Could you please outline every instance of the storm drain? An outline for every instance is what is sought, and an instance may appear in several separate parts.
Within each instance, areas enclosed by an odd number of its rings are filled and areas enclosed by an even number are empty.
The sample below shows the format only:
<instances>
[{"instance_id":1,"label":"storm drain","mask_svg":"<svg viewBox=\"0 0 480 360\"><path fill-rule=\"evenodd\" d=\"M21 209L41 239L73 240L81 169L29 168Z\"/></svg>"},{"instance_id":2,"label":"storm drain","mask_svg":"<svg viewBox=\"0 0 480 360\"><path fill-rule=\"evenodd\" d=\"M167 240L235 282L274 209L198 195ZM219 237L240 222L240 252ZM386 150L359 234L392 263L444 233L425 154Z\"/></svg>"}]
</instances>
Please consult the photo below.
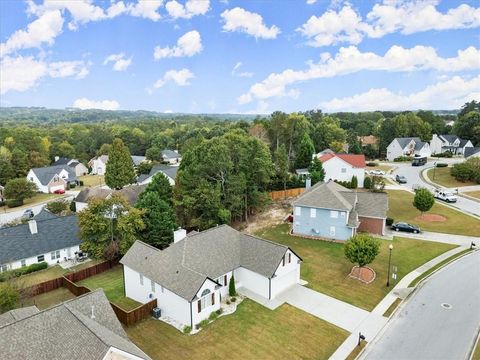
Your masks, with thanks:
<instances>
[{"instance_id":1,"label":"storm drain","mask_svg":"<svg viewBox=\"0 0 480 360\"><path fill-rule=\"evenodd\" d=\"M442 303L441 306L446 309L452 309L452 305L448 303Z\"/></svg>"}]
</instances>

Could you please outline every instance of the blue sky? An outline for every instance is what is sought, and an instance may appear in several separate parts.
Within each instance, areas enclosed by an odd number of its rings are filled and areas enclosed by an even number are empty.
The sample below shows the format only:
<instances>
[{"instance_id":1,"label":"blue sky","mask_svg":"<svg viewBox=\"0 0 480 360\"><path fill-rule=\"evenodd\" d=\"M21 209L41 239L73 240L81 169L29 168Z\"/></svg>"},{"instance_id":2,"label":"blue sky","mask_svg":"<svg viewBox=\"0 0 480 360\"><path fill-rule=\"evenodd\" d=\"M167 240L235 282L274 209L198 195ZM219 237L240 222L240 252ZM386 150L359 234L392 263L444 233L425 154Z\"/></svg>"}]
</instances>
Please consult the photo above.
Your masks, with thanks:
<instances>
[{"instance_id":1,"label":"blue sky","mask_svg":"<svg viewBox=\"0 0 480 360\"><path fill-rule=\"evenodd\" d=\"M318 108L328 112L339 111L423 109L447 109L461 106L466 101L480 98L480 54L479 45L480 9L477 1L430 0L412 1L389 0L379 1L298 0L226 1L209 0L38 1L2 0L0 4L0 73L1 106L43 106L51 108L68 107L212 113L216 112L263 113L279 110L290 112Z\"/></svg>"}]
</instances>

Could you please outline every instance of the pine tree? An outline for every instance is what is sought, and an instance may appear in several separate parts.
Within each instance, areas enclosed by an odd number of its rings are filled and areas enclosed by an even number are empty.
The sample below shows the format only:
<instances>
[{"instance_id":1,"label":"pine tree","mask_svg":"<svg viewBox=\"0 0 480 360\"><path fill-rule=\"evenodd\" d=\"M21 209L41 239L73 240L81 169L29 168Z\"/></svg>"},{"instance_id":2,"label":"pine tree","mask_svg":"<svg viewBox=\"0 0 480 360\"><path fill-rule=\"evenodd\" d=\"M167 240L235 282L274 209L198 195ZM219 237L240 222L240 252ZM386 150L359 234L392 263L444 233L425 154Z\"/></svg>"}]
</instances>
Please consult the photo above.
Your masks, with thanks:
<instances>
[{"instance_id":1,"label":"pine tree","mask_svg":"<svg viewBox=\"0 0 480 360\"><path fill-rule=\"evenodd\" d=\"M316 183L324 181L325 174L325 170L323 168L322 162L316 157L315 157L309 167L309 172L311 177L312 183L312 185L316 184Z\"/></svg>"},{"instance_id":2,"label":"pine tree","mask_svg":"<svg viewBox=\"0 0 480 360\"><path fill-rule=\"evenodd\" d=\"M135 172L129 150L124 144L121 139L116 138L113 142L112 148L109 154L109 158L106 167L105 182L111 189L120 189L129 184L133 183L135 180Z\"/></svg>"},{"instance_id":3,"label":"pine tree","mask_svg":"<svg viewBox=\"0 0 480 360\"><path fill-rule=\"evenodd\" d=\"M235 296L237 295L235 286L235 282L233 273L232 272L232 277L230 278L229 287L229 296Z\"/></svg>"},{"instance_id":4,"label":"pine tree","mask_svg":"<svg viewBox=\"0 0 480 360\"><path fill-rule=\"evenodd\" d=\"M295 160L295 164L296 168L307 168L310 164L312 160L312 156L315 151L314 145L309 135L306 132L303 136L296 154Z\"/></svg>"}]
</instances>

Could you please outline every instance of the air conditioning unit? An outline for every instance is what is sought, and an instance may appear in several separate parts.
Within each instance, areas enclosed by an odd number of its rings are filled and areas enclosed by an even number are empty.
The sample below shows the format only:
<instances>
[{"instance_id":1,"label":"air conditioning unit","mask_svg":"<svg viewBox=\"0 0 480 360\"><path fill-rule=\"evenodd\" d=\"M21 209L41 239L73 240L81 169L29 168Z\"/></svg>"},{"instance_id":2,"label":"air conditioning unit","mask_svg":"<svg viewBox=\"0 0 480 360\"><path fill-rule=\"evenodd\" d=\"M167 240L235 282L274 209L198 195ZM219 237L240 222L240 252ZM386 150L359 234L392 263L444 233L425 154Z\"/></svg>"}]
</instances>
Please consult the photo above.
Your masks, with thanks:
<instances>
[{"instance_id":1,"label":"air conditioning unit","mask_svg":"<svg viewBox=\"0 0 480 360\"><path fill-rule=\"evenodd\" d=\"M161 316L161 309L159 307L155 307L154 309L153 307L152 314L155 319L159 319Z\"/></svg>"}]
</instances>

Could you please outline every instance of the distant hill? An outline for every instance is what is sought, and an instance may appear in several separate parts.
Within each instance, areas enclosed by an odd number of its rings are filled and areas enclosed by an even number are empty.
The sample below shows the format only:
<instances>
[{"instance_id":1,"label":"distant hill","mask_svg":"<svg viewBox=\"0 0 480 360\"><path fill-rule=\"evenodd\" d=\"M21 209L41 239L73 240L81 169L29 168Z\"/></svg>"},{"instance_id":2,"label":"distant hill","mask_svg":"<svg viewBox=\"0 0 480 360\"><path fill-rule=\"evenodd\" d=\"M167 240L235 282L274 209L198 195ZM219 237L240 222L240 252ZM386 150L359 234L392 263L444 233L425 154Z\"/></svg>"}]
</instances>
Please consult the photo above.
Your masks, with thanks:
<instances>
[{"instance_id":1,"label":"distant hill","mask_svg":"<svg viewBox=\"0 0 480 360\"><path fill-rule=\"evenodd\" d=\"M74 108L60 109L49 109L41 107L0 107L0 122L23 122L27 123L32 122L41 122L50 123L69 122L73 123L80 122L93 122L123 120L151 121L160 120L164 121L168 120L187 121L198 120L225 121L251 121L258 115L234 114L196 114L174 113L164 113L140 110L136 111L122 111L124 110L110 111L93 109L89 110L82 110Z\"/></svg>"}]
</instances>

